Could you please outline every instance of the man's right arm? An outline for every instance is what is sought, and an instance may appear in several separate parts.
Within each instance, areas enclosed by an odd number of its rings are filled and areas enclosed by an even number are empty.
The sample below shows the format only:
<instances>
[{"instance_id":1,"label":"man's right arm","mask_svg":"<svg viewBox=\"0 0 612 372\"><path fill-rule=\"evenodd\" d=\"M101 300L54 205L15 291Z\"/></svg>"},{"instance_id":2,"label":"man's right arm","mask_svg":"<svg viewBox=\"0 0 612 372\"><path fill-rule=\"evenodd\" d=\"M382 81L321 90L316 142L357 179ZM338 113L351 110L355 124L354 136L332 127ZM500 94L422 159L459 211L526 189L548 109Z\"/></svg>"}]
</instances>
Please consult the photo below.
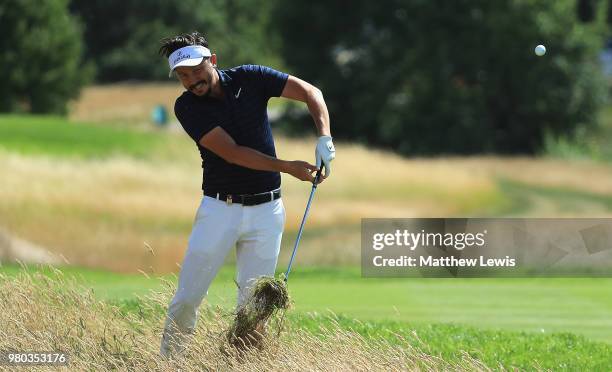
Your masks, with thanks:
<instances>
[{"instance_id":1,"label":"man's right arm","mask_svg":"<svg viewBox=\"0 0 612 372\"><path fill-rule=\"evenodd\" d=\"M222 128L217 126L202 137L199 142L204 147L208 149L229 163L256 170L282 172L290 174L303 181L307 181L314 182L314 177L313 172L317 170L316 166L303 161L289 161L283 160L267 155L248 147L238 145L230 135Z\"/></svg>"}]
</instances>

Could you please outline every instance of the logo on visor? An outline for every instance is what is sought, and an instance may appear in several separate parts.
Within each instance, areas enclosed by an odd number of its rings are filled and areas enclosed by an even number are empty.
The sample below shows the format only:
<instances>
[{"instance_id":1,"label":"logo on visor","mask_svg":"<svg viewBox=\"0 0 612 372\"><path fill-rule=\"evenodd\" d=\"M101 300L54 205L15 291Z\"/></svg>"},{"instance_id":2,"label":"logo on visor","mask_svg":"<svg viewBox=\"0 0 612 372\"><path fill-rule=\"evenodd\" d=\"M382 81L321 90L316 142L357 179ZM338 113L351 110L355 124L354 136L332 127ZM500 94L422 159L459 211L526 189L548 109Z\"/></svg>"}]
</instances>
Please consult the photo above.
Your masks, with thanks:
<instances>
[{"instance_id":1,"label":"logo on visor","mask_svg":"<svg viewBox=\"0 0 612 372\"><path fill-rule=\"evenodd\" d=\"M178 51L177 56L174 60L173 63L173 65L175 65L179 62L183 60L188 59L190 58L190 54L183 54L183 52L182 51Z\"/></svg>"}]
</instances>

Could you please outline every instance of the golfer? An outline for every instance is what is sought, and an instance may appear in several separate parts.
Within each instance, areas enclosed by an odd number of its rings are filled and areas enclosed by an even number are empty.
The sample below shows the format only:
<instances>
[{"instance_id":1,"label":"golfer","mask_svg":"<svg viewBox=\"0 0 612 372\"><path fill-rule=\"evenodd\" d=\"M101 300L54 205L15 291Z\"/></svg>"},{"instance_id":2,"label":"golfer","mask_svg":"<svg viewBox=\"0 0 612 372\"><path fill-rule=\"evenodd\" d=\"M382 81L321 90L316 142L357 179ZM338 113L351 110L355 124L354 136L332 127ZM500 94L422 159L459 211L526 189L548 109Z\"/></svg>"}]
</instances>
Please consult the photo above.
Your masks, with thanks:
<instances>
[{"instance_id":1,"label":"golfer","mask_svg":"<svg viewBox=\"0 0 612 372\"><path fill-rule=\"evenodd\" d=\"M197 32L163 39L160 54L168 58L170 74L175 74L185 90L175 103L175 114L186 132L196 144L203 162L203 197L197 212L179 277L177 290L169 306L160 351L162 356L169 356L183 349L182 341L185 335L194 332L199 307L221 265L232 247L236 247L238 298L238 307L245 302L253 282L259 277L274 275L286 216L281 196L281 172L287 173L303 181L314 182L315 172L322 164L325 168L322 180L330 175L330 162L336 157L330 131L329 116L321 91L307 82L268 67L256 65L245 65L225 70L217 68L217 56L210 51L207 40ZM302 161L288 161L277 158L272 134L267 114L267 103L270 98L278 96L305 102L315 124L318 137L315 152L315 165Z\"/></svg>"}]
</instances>

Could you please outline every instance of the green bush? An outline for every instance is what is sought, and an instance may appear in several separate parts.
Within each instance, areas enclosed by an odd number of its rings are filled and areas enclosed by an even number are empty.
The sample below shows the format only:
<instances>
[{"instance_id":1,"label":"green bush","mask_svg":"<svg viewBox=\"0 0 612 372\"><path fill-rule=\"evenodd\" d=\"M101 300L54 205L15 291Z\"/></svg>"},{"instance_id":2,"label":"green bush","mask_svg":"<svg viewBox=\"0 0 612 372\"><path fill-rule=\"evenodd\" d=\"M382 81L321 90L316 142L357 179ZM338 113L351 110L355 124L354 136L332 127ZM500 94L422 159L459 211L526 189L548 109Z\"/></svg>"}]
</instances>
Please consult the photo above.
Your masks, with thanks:
<instances>
[{"instance_id":1,"label":"green bush","mask_svg":"<svg viewBox=\"0 0 612 372\"><path fill-rule=\"evenodd\" d=\"M295 0L290 7L276 7L277 30L283 35L282 55L295 74L314 83L322 89L330 110L334 137L362 141L374 145L392 148L406 154L467 153L533 153L542 149L545 134L572 136L576 127L593 127L605 94L597 54L603 44L604 22L599 21L586 25L577 21L575 0L466 0L444 1L398 0L386 2L355 2L350 5L309 0ZM297 126L310 129L306 115L288 125L293 131ZM534 55L534 46L544 43L549 51L543 58Z\"/></svg>"},{"instance_id":2,"label":"green bush","mask_svg":"<svg viewBox=\"0 0 612 372\"><path fill-rule=\"evenodd\" d=\"M81 59L82 46L79 25L68 13L66 0L31 1L27 0L8 0L0 2L0 69L4 73L0 86L0 112L29 111L36 113L65 113L68 100L77 96L81 87L88 82L91 70L83 66Z\"/></svg>"}]
</instances>

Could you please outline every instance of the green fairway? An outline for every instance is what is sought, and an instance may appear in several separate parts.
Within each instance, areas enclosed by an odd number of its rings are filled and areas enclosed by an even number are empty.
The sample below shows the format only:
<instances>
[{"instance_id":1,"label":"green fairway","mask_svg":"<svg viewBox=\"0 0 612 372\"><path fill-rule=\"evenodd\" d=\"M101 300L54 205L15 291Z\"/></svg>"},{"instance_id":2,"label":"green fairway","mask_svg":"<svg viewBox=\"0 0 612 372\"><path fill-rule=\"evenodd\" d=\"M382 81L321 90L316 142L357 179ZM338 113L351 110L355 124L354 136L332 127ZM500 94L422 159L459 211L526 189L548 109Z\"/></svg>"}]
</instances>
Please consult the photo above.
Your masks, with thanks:
<instances>
[{"instance_id":1,"label":"green fairway","mask_svg":"<svg viewBox=\"0 0 612 372\"><path fill-rule=\"evenodd\" d=\"M421 323L430 322L447 322L468 324L480 327L497 328L543 332L567 331L602 340L612 341L612 280L604 279L436 279L360 279L356 271L353 278L312 277L292 283L292 293L298 310L313 311L328 308L338 313L349 314L360 319L388 319Z\"/></svg>"},{"instance_id":2,"label":"green fairway","mask_svg":"<svg viewBox=\"0 0 612 372\"><path fill-rule=\"evenodd\" d=\"M548 334L552 332L571 332L596 340L612 342L612 278L602 278L478 279L362 279L357 268L326 269L322 268L301 268L292 273L289 289L294 303L293 308L296 313L325 313L329 311L352 318L375 321L381 320L407 322L414 324L445 323L464 324L483 328L512 330ZM159 278L147 278L143 275L124 275L95 270L65 268L65 274L82 277L82 283L94 289L95 295L102 299L121 301L145 294L152 289L159 290L164 288ZM209 290L208 303L228 307L235 303L235 285L233 281L233 267L225 266ZM20 270L18 266L3 266L0 272L14 274ZM175 275L170 275L163 278L176 282Z\"/></svg>"},{"instance_id":3,"label":"green fairway","mask_svg":"<svg viewBox=\"0 0 612 372\"><path fill-rule=\"evenodd\" d=\"M343 316L302 314L291 315L292 321L313 332L318 332L322 328L333 328L337 323L341 328L353 330L370 339L384 339L392 343L401 343L407 341L429 354L439 356L448 361L459 362L463 352L482 361L491 368L497 368L500 364L507 368L511 366L523 369L534 370L538 368L575 371L581 370L600 371L612 369L612 345L605 343L588 340L581 336L569 333L555 333L551 334L485 329L470 326L436 323L426 324L384 320L362 321Z\"/></svg>"},{"instance_id":4,"label":"green fairway","mask_svg":"<svg viewBox=\"0 0 612 372\"><path fill-rule=\"evenodd\" d=\"M25 154L64 156L92 158L101 158L121 154L142 158L147 157L157 149L162 147L165 137L154 133L133 130L126 128L118 128L89 124L72 123L61 117L26 115L0 115L0 148Z\"/></svg>"}]
</instances>

